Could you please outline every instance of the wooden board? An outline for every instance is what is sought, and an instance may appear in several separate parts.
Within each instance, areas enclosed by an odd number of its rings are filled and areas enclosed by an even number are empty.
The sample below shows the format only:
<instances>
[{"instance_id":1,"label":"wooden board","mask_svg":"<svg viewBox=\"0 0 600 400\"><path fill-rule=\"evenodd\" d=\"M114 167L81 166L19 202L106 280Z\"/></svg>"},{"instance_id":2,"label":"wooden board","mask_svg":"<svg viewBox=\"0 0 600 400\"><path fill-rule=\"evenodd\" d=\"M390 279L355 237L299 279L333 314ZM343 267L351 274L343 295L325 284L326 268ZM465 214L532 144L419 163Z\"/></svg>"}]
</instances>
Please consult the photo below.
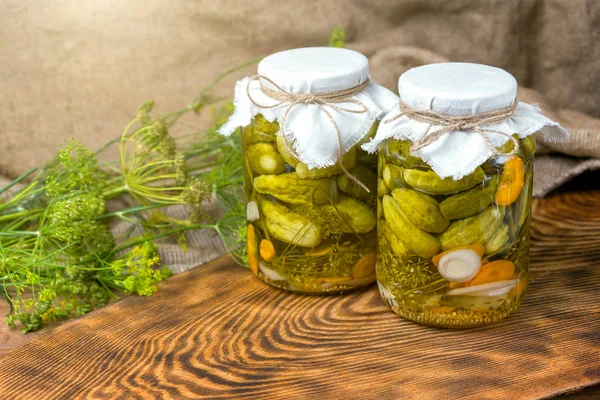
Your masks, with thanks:
<instances>
[{"instance_id":1,"label":"wooden board","mask_svg":"<svg viewBox=\"0 0 600 400\"><path fill-rule=\"evenodd\" d=\"M362 398L475 399L488 398L535 399L567 392L600 382L600 192L561 195L535 202L532 255L532 284L520 311L497 325L469 330L448 330L425 327L404 320L389 311L373 288L343 296L294 296L268 287L225 258L169 279L160 286L160 291L150 298L131 297L43 334L0 359L0 392L3 398L219 398Z\"/></svg>"}]
</instances>

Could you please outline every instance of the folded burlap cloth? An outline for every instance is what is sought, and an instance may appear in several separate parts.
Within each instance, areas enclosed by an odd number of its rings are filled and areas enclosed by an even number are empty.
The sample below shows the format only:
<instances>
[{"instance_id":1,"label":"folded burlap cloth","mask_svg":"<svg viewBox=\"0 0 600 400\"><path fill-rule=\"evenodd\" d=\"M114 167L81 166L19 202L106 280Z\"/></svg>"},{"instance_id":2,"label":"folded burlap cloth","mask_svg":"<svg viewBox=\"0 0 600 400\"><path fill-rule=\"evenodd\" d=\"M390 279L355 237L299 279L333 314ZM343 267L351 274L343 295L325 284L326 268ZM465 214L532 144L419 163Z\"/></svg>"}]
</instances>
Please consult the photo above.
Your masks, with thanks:
<instances>
[{"instance_id":1,"label":"folded burlap cloth","mask_svg":"<svg viewBox=\"0 0 600 400\"><path fill-rule=\"evenodd\" d=\"M570 142L563 144L543 144L538 142L538 149L535 161L534 186L533 194L538 197L543 196L586 170L600 169L600 120L572 110L554 109L547 100L535 91L520 87L519 92L519 99L525 102L538 104L550 119L560 122L571 134ZM225 253L224 247L218 235L212 230L187 232L187 251L183 251L176 241L162 241L158 247L163 261L174 273L179 273L216 258ZM393 47L377 51L370 59L371 76L374 81L392 90L396 89L399 75L410 68L424 64L447 61L445 58L426 50L412 47ZM114 234L121 234L129 227L127 223L115 222L112 227ZM170 211L180 218L185 217L185 210L181 207L172 207ZM9 181L6 177L0 177L0 187ZM207 207L214 215L217 210L207 203Z\"/></svg>"},{"instance_id":2,"label":"folded burlap cloth","mask_svg":"<svg viewBox=\"0 0 600 400\"><path fill-rule=\"evenodd\" d=\"M539 105L545 115L551 119L558 122L570 132L571 136L570 141L566 143L542 143L538 140L535 160L533 196L541 197L585 171L590 170L600 169L600 119L593 118L577 111L564 109L554 109L548 100L535 91L519 86L518 100L525 102ZM377 51L370 59L370 70L373 81L393 90L397 87L398 76L409 69L420 65L450 61L443 57L424 49L405 46L387 48Z\"/></svg>"}]
</instances>

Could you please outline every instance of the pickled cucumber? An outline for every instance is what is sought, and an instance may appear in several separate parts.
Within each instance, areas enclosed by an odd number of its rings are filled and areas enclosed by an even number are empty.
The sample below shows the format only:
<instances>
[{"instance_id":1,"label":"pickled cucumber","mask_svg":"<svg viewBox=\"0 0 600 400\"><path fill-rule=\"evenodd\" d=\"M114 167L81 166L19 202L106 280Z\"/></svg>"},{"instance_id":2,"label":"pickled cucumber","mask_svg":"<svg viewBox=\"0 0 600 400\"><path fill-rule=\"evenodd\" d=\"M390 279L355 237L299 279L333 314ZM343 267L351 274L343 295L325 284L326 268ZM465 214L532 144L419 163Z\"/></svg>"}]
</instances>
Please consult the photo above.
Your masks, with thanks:
<instances>
[{"instance_id":1,"label":"pickled cucumber","mask_svg":"<svg viewBox=\"0 0 600 400\"><path fill-rule=\"evenodd\" d=\"M468 217L476 214L489 206L492 202L500 179L500 175L495 175L483 186L478 186L463 192L448 197L440 203L439 208L444 217L448 219L458 219Z\"/></svg>"},{"instance_id":2,"label":"pickled cucumber","mask_svg":"<svg viewBox=\"0 0 600 400\"><path fill-rule=\"evenodd\" d=\"M531 196L531 186L533 169L530 165L526 165L526 172L524 181L524 185L518 198L511 206L509 209L510 211L511 233L513 237L517 237L521 228L524 226L530 213L531 206L529 200ZM525 164L531 163L533 160L528 160Z\"/></svg>"},{"instance_id":3,"label":"pickled cucumber","mask_svg":"<svg viewBox=\"0 0 600 400\"><path fill-rule=\"evenodd\" d=\"M536 143L534 138L533 135L531 135L521 140L520 145L519 152L519 156L524 160L526 160L534 154L536 149Z\"/></svg>"},{"instance_id":4,"label":"pickled cucumber","mask_svg":"<svg viewBox=\"0 0 600 400\"><path fill-rule=\"evenodd\" d=\"M296 173L300 179L318 179L327 178L344 172L338 162L330 167L309 169L304 163L298 162L296 166ZM342 163L346 169L350 169L355 166L356 158L356 149L352 148L343 156Z\"/></svg>"},{"instance_id":5,"label":"pickled cucumber","mask_svg":"<svg viewBox=\"0 0 600 400\"><path fill-rule=\"evenodd\" d=\"M263 142L272 143L276 141L275 133L279 131L279 125L276 121L270 122L261 115L259 114L253 118L252 124L243 129L243 141L248 144Z\"/></svg>"},{"instance_id":6,"label":"pickled cucumber","mask_svg":"<svg viewBox=\"0 0 600 400\"><path fill-rule=\"evenodd\" d=\"M395 255L401 258L405 258L409 254L409 250L400 240L385 220L380 220L378 228L380 230L381 234L387 241Z\"/></svg>"},{"instance_id":7,"label":"pickled cucumber","mask_svg":"<svg viewBox=\"0 0 600 400\"><path fill-rule=\"evenodd\" d=\"M509 238L508 232L509 228L507 224L501 222L500 226L493 230L488 231L484 237L483 241L483 245L485 250L485 254L491 254L496 252L502 248Z\"/></svg>"},{"instance_id":8,"label":"pickled cucumber","mask_svg":"<svg viewBox=\"0 0 600 400\"><path fill-rule=\"evenodd\" d=\"M389 189L393 189L398 188L407 187L403 174L404 173L404 169L393 164L387 164L383 170L382 176L385 184Z\"/></svg>"},{"instance_id":9,"label":"pickled cucumber","mask_svg":"<svg viewBox=\"0 0 600 400\"><path fill-rule=\"evenodd\" d=\"M247 158L253 171L259 174L278 174L285 171L285 162L277 150L275 145L271 143L256 143L248 146L246 151L247 153Z\"/></svg>"},{"instance_id":10,"label":"pickled cucumber","mask_svg":"<svg viewBox=\"0 0 600 400\"><path fill-rule=\"evenodd\" d=\"M439 233L445 230L449 226L449 221L441 214L439 203L431 197L425 194L409 189L398 188L392 191L392 196L396 201L410 222L418 228L424 231L432 233Z\"/></svg>"},{"instance_id":11,"label":"pickled cucumber","mask_svg":"<svg viewBox=\"0 0 600 400\"><path fill-rule=\"evenodd\" d=\"M389 189L385 183L383 179L379 178L378 177L377 194L380 198L381 197L387 194L389 194Z\"/></svg>"},{"instance_id":12,"label":"pickled cucumber","mask_svg":"<svg viewBox=\"0 0 600 400\"><path fill-rule=\"evenodd\" d=\"M255 191L261 194L271 195L280 200L292 204L328 204L336 195L336 186L334 180L330 178L323 179L305 180L301 179L294 173L285 173L278 175L263 175L259 176L254 179L254 187Z\"/></svg>"},{"instance_id":13,"label":"pickled cucumber","mask_svg":"<svg viewBox=\"0 0 600 400\"><path fill-rule=\"evenodd\" d=\"M453 221L447 229L443 233L438 236L442 246L443 250L447 250L463 246L466 246L477 243L484 243L486 232L495 232L503 222L504 212L504 208L497 208L491 205L480 213L470 217Z\"/></svg>"},{"instance_id":14,"label":"pickled cucumber","mask_svg":"<svg viewBox=\"0 0 600 400\"><path fill-rule=\"evenodd\" d=\"M408 140L394 140L386 142L386 148L388 160L401 166L407 168L415 168L427 170L432 168L424 162L421 158L414 156L410 154L410 148L413 144Z\"/></svg>"},{"instance_id":15,"label":"pickled cucumber","mask_svg":"<svg viewBox=\"0 0 600 400\"><path fill-rule=\"evenodd\" d=\"M357 165L349 170L350 174L354 176L370 190L370 194L366 191L346 175L342 174L337 177L337 186L339 190L349 195L362 200L367 201L373 197L377 189L377 176L371 169L361 165Z\"/></svg>"},{"instance_id":16,"label":"pickled cucumber","mask_svg":"<svg viewBox=\"0 0 600 400\"><path fill-rule=\"evenodd\" d=\"M361 234L370 232L374 230L376 226L376 213L366 204L357 199L346 196L339 196L336 203L327 205L308 205L296 207L293 211L298 214L309 218L323 226L324 234L326 236L333 234L337 235L345 233L352 233Z\"/></svg>"},{"instance_id":17,"label":"pickled cucumber","mask_svg":"<svg viewBox=\"0 0 600 400\"><path fill-rule=\"evenodd\" d=\"M375 212L368 207L365 203L351 197L339 196L338 202L332 205L323 206L328 212L337 213L340 218L339 231L343 233L367 233L375 229L377 221Z\"/></svg>"},{"instance_id":18,"label":"pickled cucumber","mask_svg":"<svg viewBox=\"0 0 600 400\"><path fill-rule=\"evenodd\" d=\"M387 195L383 197L383 204L384 216L387 222L394 233L403 243L407 248L422 258L430 258L441 251L440 241L435 237L415 227L406 216L396 201L391 196Z\"/></svg>"},{"instance_id":19,"label":"pickled cucumber","mask_svg":"<svg viewBox=\"0 0 600 400\"><path fill-rule=\"evenodd\" d=\"M536 143L533 135L528 136L522 139L519 138L518 135L513 135L519 142L519 147L518 156L525 160L534 154L536 147ZM511 151L514 147L513 141L509 140L497 148L498 152L503 153L507 153Z\"/></svg>"},{"instance_id":20,"label":"pickled cucumber","mask_svg":"<svg viewBox=\"0 0 600 400\"><path fill-rule=\"evenodd\" d=\"M403 178L408 185L424 193L432 195L447 195L462 191L467 190L480 183L484 180L485 176L484 171L479 166L473 173L458 180L454 180L452 177L442 178L437 175L434 171L424 171L413 169L404 169L403 174Z\"/></svg>"},{"instance_id":21,"label":"pickled cucumber","mask_svg":"<svg viewBox=\"0 0 600 400\"><path fill-rule=\"evenodd\" d=\"M314 247L319 245L322 240L322 227L317 223L313 222L307 218L292 212L285 206L269 200L263 200L261 203L261 208L266 219L266 226L270 234L275 238L284 242L303 247Z\"/></svg>"},{"instance_id":22,"label":"pickled cucumber","mask_svg":"<svg viewBox=\"0 0 600 400\"><path fill-rule=\"evenodd\" d=\"M377 154L370 154L367 152L357 147L356 162L357 164L361 164L369 167L373 167L373 168L377 166Z\"/></svg>"},{"instance_id":23,"label":"pickled cucumber","mask_svg":"<svg viewBox=\"0 0 600 400\"><path fill-rule=\"evenodd\" d=\"M299 161L292 155L287 146L285 142L285 139L281 133L277 133L276 138L276 142L277 148L280 154L284 161L290 165L295 168Z\"/></svg>"}]
</instances>

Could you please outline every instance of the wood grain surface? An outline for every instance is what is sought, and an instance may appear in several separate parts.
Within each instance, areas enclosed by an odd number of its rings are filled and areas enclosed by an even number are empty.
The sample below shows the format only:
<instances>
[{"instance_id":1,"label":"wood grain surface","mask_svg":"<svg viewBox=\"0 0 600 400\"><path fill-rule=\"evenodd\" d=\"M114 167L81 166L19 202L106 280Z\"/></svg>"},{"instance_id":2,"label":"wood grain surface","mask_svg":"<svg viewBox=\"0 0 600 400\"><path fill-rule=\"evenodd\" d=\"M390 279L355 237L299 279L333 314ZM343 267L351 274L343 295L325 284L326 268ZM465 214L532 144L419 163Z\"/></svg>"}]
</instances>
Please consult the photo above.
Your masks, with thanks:
<instances>
[{"instance_id":1,"label":"wood grain surface","mask_svg":"<svg viewBox=\"0 0 600 400\"><path fill-rule=\"evenodd\" d=\"M535 201L532 235L532 284L520 311L499 324L468 330L444 330L417 325L392 314L380 299L374 287L347 295L314 297L289 294L268 287L225 257L162 283L159 292L150 298L128 297L119 302L47 332L0 358L0 398L21 399L205 398L402 399L538 399L572 391L600 382L600 192L566 194Z\"/></svg>"}]
</instances>

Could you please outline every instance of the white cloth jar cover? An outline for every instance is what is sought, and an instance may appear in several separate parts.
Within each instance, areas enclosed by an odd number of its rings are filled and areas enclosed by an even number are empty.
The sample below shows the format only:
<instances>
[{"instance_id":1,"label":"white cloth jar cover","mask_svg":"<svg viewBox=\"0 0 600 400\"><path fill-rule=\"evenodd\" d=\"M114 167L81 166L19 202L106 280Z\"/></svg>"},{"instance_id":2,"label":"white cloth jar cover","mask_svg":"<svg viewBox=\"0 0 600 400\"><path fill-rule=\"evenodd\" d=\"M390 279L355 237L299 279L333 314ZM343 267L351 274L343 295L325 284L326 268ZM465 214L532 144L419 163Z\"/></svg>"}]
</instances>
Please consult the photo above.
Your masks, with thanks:
<instances>
[{"instance_id":1,"label":"white cloth jar cover","mask_svg":"<svg viewBox=\"0 0 600 400\"><path fill-rule=\"evenodd\" d=\"M504 70L486 65L466 63L439 63L413 68L400 76L398 86L401 102L414 109L421 110L431 110L440 114L459 115L472 115L501 109L512 106L516 100L517 90L517 83L514 77ZM498 123L480 126L484 132L468 131L451 131L444 134L437 140L413 153L424 160L442 178L450 177L459 179L469 174L495 154L482 135L486 136L493 146L497 147L502 145L508 140L506 136L484 130L495 130L511 135L516 134L522 139L539 131L545 140L558 142L568 139L568 132L556 122L549 119L541 114L541 110L535 105L519 102L513 114L508 118ZM384 117L375 137L362 148L372 153L376 151L381 143L389 139L408 140L414 143L443 127L414 120L405 115L393 120L400 112L397 106Z\"/></svg>"},{"instance_id":2,"label":"white cloth jar cover","mask_svg":"<svg viewBox=\"0 0 600 400\"><path fill-rule=\"evenodd\" d=\"M256 106L271 106L280 102L264 94L261 87L279 91L267 78L288 93L301 94L315 94L340 91L350 89L362 84L369 78L369 67L368 60L364 55L348 49L325 47L290 49L266 57L258 64L258 76L266 79L245 78L237 82L235 89L234 112L228 121L218 131L224 135L231 135L237 128L248 126L255 115L261 114L270 122L277 120L282 126L282 120L291 104L285 102L273 108L267 108ZM334 106L302 103L294 104L285 118L285 125L281 129L283 135L297 156L309 169L326 167L335 164L339 157L339 142L343 154L364 138L375 121L398 104L398 96L387 89L370 82L363 91L349 97L365 106L366 112L356 113L339 110L339 108L359 111L363 108L354 102L338 102ZM319 106L325 107L335 123L335 127L329 117ZM338 143L338 130L340 138Z\"/></svg>"}]
</instances>

